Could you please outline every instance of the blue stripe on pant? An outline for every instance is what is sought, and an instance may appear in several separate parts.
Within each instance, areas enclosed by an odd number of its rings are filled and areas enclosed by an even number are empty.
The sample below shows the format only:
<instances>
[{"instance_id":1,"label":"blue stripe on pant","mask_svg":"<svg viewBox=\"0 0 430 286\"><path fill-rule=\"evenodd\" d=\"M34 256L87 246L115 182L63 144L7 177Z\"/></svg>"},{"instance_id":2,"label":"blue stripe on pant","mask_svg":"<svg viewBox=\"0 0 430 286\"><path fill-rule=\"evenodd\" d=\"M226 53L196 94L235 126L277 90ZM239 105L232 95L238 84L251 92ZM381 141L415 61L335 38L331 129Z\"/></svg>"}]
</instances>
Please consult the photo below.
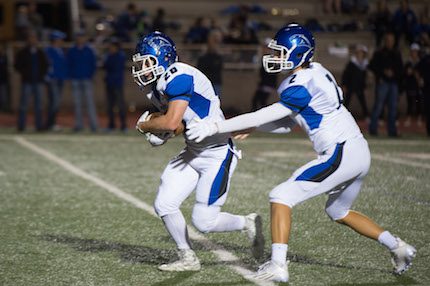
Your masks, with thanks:
<instances>
[{"instance_id":1,"label":"blue stripe on pant","mask_svg":"<svg viewBox=\"0 0 430 286\"><path fill-rule=\"evenodd\" d=\"M233 152L229 149L226 157L223 161L219 170L212 184L208 202L208 205L211 205L217 201L220 197L226 193L228 185L230 168L232 162L233 156Z\"/></svg>"},{"instance_id":2,"label":"blue stripe on pant","mask_svg":"<svg viewBox=\"0 0 430 286\"><path fill-rule=\"evenodd\" d=\"M321 182L337 170L341 162L342 157L343 149L345 142L336 145L335 151L331 157L327 161L317 165L311 167L306 170L295 179L297 181L302 181Z\"/></svg>"}]
</instances>

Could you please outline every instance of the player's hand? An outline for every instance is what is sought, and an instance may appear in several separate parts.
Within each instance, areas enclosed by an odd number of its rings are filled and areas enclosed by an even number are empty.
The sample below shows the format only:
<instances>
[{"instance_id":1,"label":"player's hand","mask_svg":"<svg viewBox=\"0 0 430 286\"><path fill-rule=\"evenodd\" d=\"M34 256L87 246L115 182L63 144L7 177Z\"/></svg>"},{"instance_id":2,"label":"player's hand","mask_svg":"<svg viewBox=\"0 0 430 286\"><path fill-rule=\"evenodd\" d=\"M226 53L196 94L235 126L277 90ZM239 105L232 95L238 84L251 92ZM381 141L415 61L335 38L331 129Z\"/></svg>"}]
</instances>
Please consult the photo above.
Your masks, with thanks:
<instances>
[{"instance_id":1,"label":"player's hand","mask_svg":"<svg viewBox=\"0 0 430 286\"><path fill-rule=\"evenodd\" d=\"M167 133L163 135L158 135L147 132L148 133L145 133L146 140L154 147L160 146L164 144L164 143L172 136L167 134Z\"/></svg>"},{"instance_id":2,"label":"player's hand","mask_svg":"<svg viewBox=\"0 0 430 286\"><path fill-rule=\"evenodd\" d=\"M243 140L247 138L250 134L252 132L257 128L249 128L244 130L233 132L232 131L232 135L233 139L238 140Z\"/></svg>"},{"instance_id":3,"label":"player's hand","mask_svg":"<svg viewBox=\"0 0 430 286\"><path fill-rule=\"evenodd\" d=\"M187 125L187 129L186 133L187 139L195 142L198 143L204 140L204 139L217 133L218 129L215 123L206 120L202 120L194 118L192 122Z\"/></svg>"},{"instance_id":4,"label":"player's hand","mask_svg":"<svg viewBox=\"0 0 430 286\"><path fill-rule=\"evenodd\" d=\"M149 120L149 115L150 115L149 111L145 111L139 118L136 124L136 130L137 130L142 133L145 133L145 131L140 128L140 124L148 120Z\"/></svg>"}]
</instances>

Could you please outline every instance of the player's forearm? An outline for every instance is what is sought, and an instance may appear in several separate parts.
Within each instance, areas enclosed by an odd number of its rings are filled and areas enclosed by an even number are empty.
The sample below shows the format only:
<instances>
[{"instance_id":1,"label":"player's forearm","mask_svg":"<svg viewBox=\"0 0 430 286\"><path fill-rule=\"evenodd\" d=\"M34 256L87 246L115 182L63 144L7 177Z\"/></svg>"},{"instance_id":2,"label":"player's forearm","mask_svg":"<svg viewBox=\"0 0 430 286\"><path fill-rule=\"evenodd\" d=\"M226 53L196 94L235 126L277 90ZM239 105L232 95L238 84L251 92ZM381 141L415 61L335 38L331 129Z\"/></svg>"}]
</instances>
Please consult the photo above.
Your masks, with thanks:
<instances>
[{"instance_id":1,"label":"player's forearm","mask_svg":"<svg viewBox=\"0 0 430 286\"><path fill-rule=\"evenodd\" d=\"M278 134L285 134L291 132L292 128L296 125L296 123L289 115L288 117L282 118L276 121L270 122L262 125L257 128L258 132L259 131Z\"/></svg>"},{"instance_id":2,"label":"player's forearm","mask_svg":"<svg viewBox=\"0 0 430 286\"><path fill-rule=\"evenodd\" d=\"M155 133L169 131L174 131L180 126L181 122L175 122L175 121L168 118L167 116L163 115L164 116L157 117L139 124L139 128L145 132Z\"/></svg>"},{"instance_id":3,"label":"player's forearm","mask_svg":"<svg viewBox=\"0 0 430 286\"><path fill-rule=\"evenodd\" d=\"M271 105L254 112L241 115L235 117L227 120L216 123L218 129L217 133L228 133L232 132L260 126L283 118L292 114L292 111L279 103L276 103Z\"/></svg>"}]
</instances>

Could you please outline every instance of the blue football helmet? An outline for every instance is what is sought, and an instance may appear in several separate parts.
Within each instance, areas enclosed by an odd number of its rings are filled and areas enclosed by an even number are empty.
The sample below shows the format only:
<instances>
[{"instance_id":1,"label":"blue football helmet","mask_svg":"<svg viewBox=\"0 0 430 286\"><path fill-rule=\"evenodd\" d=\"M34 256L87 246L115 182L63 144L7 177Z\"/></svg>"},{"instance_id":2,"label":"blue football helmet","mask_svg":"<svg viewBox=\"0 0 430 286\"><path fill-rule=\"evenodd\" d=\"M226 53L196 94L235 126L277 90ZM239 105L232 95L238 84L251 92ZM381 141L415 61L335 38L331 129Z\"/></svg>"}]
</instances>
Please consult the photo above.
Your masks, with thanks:
<instances>
[{"instance_id":1,"label":"blue football helmet","mask_svg":"<svg viewBox=\"0 0 430 286\"><path fill-rule=\"evenodd\" d=\"M173 41L166 35L160 32L153 32L139 39L138 44L137 42L135 53L132 58L133 61L132 72L135 82L141 87L145 86L157 80L159 76L163 74L171 64L177 61L176 47Z\"/></svg>"},{"instance_id":2,"label":"blue football helmet","mask_svg":"<svg viewBox=\"0 0 430 286\"><path fill-rule=\"evenodd\" d=\"M280 29L277 33L275 37L268 45L269 48L275 51L275 54L263 56L263 65L266 72L271 73L276 73L285 70L292 70L312 60L315 44L314 38L310 31L303 27L297 24L289 24L289 25Z\"/></svg>"}]
</instances>

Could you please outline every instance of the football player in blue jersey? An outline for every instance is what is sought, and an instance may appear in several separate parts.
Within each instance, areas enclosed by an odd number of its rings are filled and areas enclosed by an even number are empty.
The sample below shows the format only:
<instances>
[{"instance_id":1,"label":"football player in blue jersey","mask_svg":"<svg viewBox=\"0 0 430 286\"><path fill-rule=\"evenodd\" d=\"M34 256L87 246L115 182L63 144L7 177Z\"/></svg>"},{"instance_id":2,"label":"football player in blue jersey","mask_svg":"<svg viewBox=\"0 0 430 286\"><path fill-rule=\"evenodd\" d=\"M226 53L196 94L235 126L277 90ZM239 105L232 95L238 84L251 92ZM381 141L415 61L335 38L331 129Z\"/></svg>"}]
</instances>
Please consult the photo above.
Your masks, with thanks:
<instances>
[{"instance_id":1,"label":"football player in blue jersey","mask_svg":"<svg viewBox=\"0 0 430 286\"><path fill-rule=\"evenodd\" d=\"M219 134L196 143L185 138L186 148L169 162L163 173L154 206L156 213L161 217L168 232L177 244L179 260L172 263L160 265L159 269L165 271L196 271L200 269L200 263L189 243L186 222L180 210L181 203L195 190L196 200L192 214L192 223L200 231L204 233L210 232L245 231L253 246L253 254L257 257L261 256L265 248L260 216L254 213L244 216L221 212L221 208L225 202L228 194L231 177L235 169L239 154L232 141L229 134ZM219 121L225 119L220 106L220 100L208 78L196 68L178 61L175 44L169 37L159 32L155 32L141 38L138 42L133 59L132 73L136 83L141 87L150 86L152 92L147 95L160 112L157 117L146 112L138 120L136 128L146 134L149 142L154 145L161 145L174 133L180 133L182 122L186 124L196 117L211 121Z\"/></svg>"},{"instance_id":2,"label":"football player in blue jersey","mask_svg":"<svg viewBox=\"0 0 430 286\"><path fill-rule=\"evenodd\" d=\"M294 124L299 125L308 135L319 158L306 164L294 172L288 180L274 188L270 193L271 211L272 254L271 260L261 265L255 275L257 279L287 282L289 278L286 258L291 225L291 213L294 206L320 194L329 194L325 210L331 219L341 224L348 226L360 234L378 241L391 251L395 274L400 274L407 270L416 252L415 248L382 228L366 216L350 209L359 193L361 186L370 166L370 154L368 145L353 117L342 103L343 97L341 88L337 84L333 75L320 64L312 61L315 45L313 36L308 30L297 24L291 24L279 30L275 37L267 46L273 50L273 54L263 56L263 66L269 74L288 70L288 74L281 84L278 90L280 101L255 112L241 115L230 119L216 122L196 119L187 126L187 137L197 142L215 135L253 128L274 133L288 133Z\"/></svg>"}]
</instances>

